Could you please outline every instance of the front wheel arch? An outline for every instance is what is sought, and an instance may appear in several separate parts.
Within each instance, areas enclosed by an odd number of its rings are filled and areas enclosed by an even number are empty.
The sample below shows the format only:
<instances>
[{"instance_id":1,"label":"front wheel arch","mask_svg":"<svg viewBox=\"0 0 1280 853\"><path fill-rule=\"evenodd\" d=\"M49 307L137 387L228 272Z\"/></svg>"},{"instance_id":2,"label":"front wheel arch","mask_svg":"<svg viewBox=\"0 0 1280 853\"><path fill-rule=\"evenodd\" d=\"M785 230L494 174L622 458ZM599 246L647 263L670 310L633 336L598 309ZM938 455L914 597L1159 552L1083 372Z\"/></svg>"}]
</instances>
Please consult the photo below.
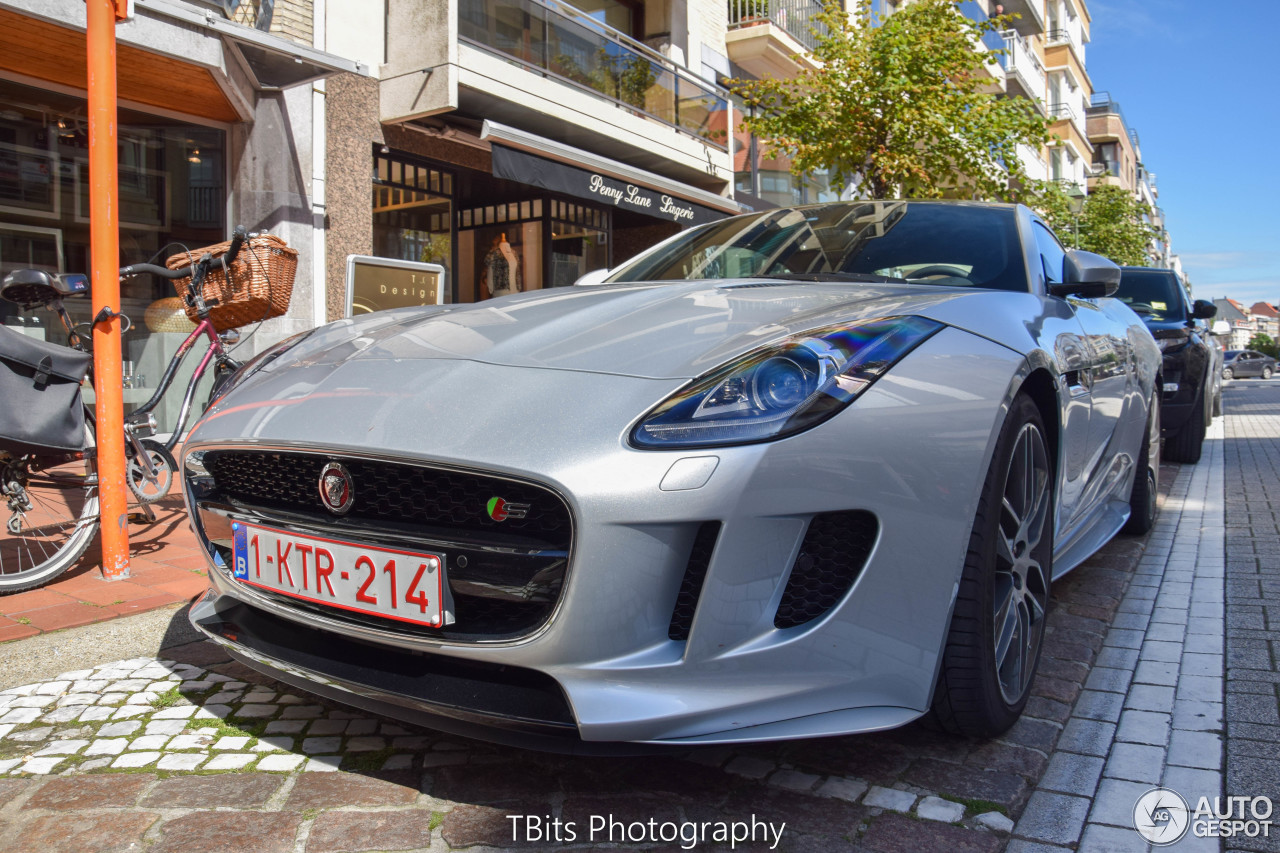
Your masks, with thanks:
<instances>
[{"instance_id":1,"label":"front wheel arch","mask_svg":"<svg viewBox=\"0 0 1280 853\"><path fill-rule=\"evenodd\" d=\"M1018 389L1017 394L1026 394L1036 406L1045 429L1050 456L1050 462L1056 483L1059 467L1061 432L1061 406L1059 402L1057 388L1048 370L1038 369L1030 373Z\"/></svg>"},{"instance_id":2,"label":"front wheel arch","mask_svg":"<svg viewBox=\"0 0 1280 853\"><path fill-rule=\"evenodd\" d=\"M946 731L972 737L991 738L1013 726L1028 701L1044 635L1052 573L1055 483L1047 430L1031 395L1019 392L1013 400L999 434L983 484L940 665L930 718Z\"/></svg>"}]
</instances>

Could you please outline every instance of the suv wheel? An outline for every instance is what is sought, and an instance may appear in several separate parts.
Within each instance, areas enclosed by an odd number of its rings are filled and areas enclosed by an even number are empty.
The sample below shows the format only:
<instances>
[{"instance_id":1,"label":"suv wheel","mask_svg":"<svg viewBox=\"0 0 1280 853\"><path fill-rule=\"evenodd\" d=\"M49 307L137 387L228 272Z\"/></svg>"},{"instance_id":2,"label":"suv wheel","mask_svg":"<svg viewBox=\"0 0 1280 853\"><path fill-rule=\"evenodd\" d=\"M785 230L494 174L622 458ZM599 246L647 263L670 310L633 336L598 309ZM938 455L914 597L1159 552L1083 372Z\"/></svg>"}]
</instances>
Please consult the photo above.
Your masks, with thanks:
<instances>
[{"instance_id":1,"label":"suv wheel","mask_svg":"<svg viewBox=\"0 0 1280 853\"><path fill-rule=\"evenodd\" d=\"M1265 381L1271 378L1273 372L1271 367L1268 366L1263 368L1261 376Z\"/></svg>"}]
</instances>

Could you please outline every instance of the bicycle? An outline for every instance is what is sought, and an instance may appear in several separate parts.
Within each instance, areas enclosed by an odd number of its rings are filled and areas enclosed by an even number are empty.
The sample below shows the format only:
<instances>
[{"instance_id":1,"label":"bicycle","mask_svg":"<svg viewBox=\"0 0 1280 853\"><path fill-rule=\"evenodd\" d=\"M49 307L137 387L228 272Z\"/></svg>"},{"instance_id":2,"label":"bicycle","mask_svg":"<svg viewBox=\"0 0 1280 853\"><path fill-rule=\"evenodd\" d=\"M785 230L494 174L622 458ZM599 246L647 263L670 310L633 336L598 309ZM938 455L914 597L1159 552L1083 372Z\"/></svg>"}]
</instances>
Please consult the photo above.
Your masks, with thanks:
<instances>
[{"instance_id":1,"label":"bicycle","mask_svg":"<svg viewBox=\"0 0 1280 853\"><path fill-rule=\"evenodd\" d=\"M10 514L0 536L0 596L46 584L74 565L88 548L99 526L97 487L95 422L93 406L83 404L83 446L79 449L31 447L38 439L0 449L0 494ZM126 485L142 507L141 517L130 515L131 520L155 521L149 506L168 495L177 467L171 451L184 432L198 384L212 362L214 366L214 386L205 406L217 397L222 386L242 366L224 348L234 330L219 333L208 315L219 300L203 298L203 284L209 273L220 265L225 273L251 235L242 226L235 229L228 250L219 258L207 252L192 264L174 269L148 263L126 266L119 271L121 280L148 273L170 280L190 278L185 298L200 321L171 359L152 398L125 417ZM67 331L70 349L86 354L91 352L91 327L113 316L122 316L126 332L131 325L127 317L104 308L89 324L73 324L62 299L89 295L88 278L81 274L56 274L30 269L11 272L0 286L0 296L29 311L42 306L56 314ZM180 365L203 336L209 346L189 381L173 431L165 443L155 440L157 424L152 412L172 386ZM39 370L66 348L41 342L9 342L44 354L33 378L39 383ZM93 383L92 361L88 359L84 380Z\"/></svg>"}]
</instances>

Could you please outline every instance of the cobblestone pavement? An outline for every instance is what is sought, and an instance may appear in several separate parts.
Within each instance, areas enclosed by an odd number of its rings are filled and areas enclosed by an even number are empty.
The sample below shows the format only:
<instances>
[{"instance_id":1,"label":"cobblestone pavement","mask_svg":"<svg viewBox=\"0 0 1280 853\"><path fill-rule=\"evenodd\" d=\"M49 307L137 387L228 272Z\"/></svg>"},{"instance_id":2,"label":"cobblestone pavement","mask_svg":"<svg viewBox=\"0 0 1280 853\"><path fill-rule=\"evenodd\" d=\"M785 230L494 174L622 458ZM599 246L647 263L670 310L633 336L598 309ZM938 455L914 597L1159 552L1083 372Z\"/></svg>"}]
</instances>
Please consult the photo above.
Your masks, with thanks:
<instances>
[{"instance_id":1,"label":"cobblestone pavement","mask_svg":"<svg viewBox=\"0 0 1280 853\"><path fill-rule=\"evenodd\" d=\"M1280 711L1277 692L1280 687L1280 387L1274 383L1236 383L1230 396L1230 417L1226 419L1225 464L1227 474L1226 521L1227 678L1226 685L1226 789L1229 794L1249 796L1264 795L1280 801ZM1232 840L1227 846L1231 850L1280 851L1280 827L1268 838Z\"/></svg>"},{"instance_id":2,"label":"cobblestone pavement","mask_svg":"<svg viewBox=\"0 0 1280 853\"><path fill-rule=\"evenodd\" d=\"M266 681L204 641L166 651L167 659L140 658L112 663L0 692L0 851L38 848L252 850L372 850L593 846L608 840L608 830L590 836L591 815L623 821L787 823L776 850L920 850L999 851L1045 771L1061 774L1053 751L1080 700L1097 692L1091 665L1109 663L1104 637L1117 614L1145 542L1122 536L1055 587L1039 678L1024 718L999 740L982 743L950 738L917 725L882 734L731 748L708 748L643 758L581 758L545 755L448 738L317 701ZM512 813L576 824L576 845L522 828L514 843ZM680 849L683 843L633 843L614 834L622 848ZM761 831L748 850L771 849ZM1166 487L1174 481L1174 467L1165 473Z\"/></svg>"},{"instance_id":3,"label":"cobblestone pavement","mask_svg":"<svg viewBox=\"0 0 1280 853\"><path fill-rule=\"evenodd\" d=\"M1211 427L1200 464L1182 468L1167 497L1127 591L1046 770L1016 826L1010 853L1056 850L1071 846L1080 851L1143 851L1149 848L1134 829L1133 812L1138 798L1157 785L1176 790L1194 806L1198 796L1218 797L1222 792L1224 641L1223 425L1220 419ZM1182 851L1219 850L1218 840L1187 835L1167 849Z\"/></svg>"},{"instance_id":4,"label":"cobblestone pavement","mask_svg":"<svg viewBox=\"0 0 1280 853\"><path fill-rule=\"evenodd\" d=\"M1145 850L1130 821L1136 796L1159 782L1194 796L1222 788L1224 566L1232 594L1254 600L1233 610L1227 712L1230 727L1228 792L1276 779L1267 766L1280 732L1267 619L1280 619L1255 599L1280 595L1274 579L1280 536L1270 508L1245 556L1239 545L1252 526L1236 518L1224 549L1223 499L1224 443L1219 421L1200 465L1162 469L1162 516L1149 538L1119 537L1055 587L1039 676L1023 719L997 741L977 742L949 738L917 724L885 734L678 752L641 758L588 758L545 755L451 738L325 703L268 681L203 641L165 651L165 659L135 657L0 692L0 852L36 848L267 851L646 848L667 851L689 846L660 827L742 822L739 831L759 830L740 850L774 849L762 826L784 824L778 850L959 851ZM1236 449L1225 458L1251 467L1258 493L1246 507L1256 522L1269 487L1280 493L1272 468ZM1266 438L1266 424L1253 427L1253 439ZM627 835L644 822L643 842ZM516 828L508 815L531 816ZM592 834L595 815L606 825Z\"/></svg>"}]
</instances>

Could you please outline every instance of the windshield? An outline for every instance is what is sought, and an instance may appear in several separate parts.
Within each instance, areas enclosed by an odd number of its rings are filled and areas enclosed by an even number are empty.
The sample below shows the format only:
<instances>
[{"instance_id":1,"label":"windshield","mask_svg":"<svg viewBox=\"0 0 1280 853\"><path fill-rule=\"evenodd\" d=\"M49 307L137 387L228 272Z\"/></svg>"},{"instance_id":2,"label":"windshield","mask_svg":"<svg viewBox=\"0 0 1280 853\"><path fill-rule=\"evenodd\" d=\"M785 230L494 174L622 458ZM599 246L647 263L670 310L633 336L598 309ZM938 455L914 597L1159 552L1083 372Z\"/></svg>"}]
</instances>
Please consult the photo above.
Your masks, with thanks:
<instances>
[{"instance_id":1,"label":"windshield","mask_svg":"<svg viewBox=\"0 0 1280 853\"><path fill-rule=\"evenodd\" d=\"M781 209L734 217L693 229L625 264L607 279L609 283L759 277L797 278L802 280L877 281L991 288L1024 292L1029 290L1017 234L1015 209L965 203L893 202L850 202Z\"/></svg>"},{"instance_id":2,"label":"windshield","mask_svg":"<svg viewBox=\"0 0 1280 853\"><path fill-rule=\"evenodd\" d=\"M1186 321L1186 312L1181 293L1181 287L1175 274L1167 271L1123 269L1120 284L1114 297L1120 300L1145 319L1159 321Z\"/></svg>"}]
</instances>

